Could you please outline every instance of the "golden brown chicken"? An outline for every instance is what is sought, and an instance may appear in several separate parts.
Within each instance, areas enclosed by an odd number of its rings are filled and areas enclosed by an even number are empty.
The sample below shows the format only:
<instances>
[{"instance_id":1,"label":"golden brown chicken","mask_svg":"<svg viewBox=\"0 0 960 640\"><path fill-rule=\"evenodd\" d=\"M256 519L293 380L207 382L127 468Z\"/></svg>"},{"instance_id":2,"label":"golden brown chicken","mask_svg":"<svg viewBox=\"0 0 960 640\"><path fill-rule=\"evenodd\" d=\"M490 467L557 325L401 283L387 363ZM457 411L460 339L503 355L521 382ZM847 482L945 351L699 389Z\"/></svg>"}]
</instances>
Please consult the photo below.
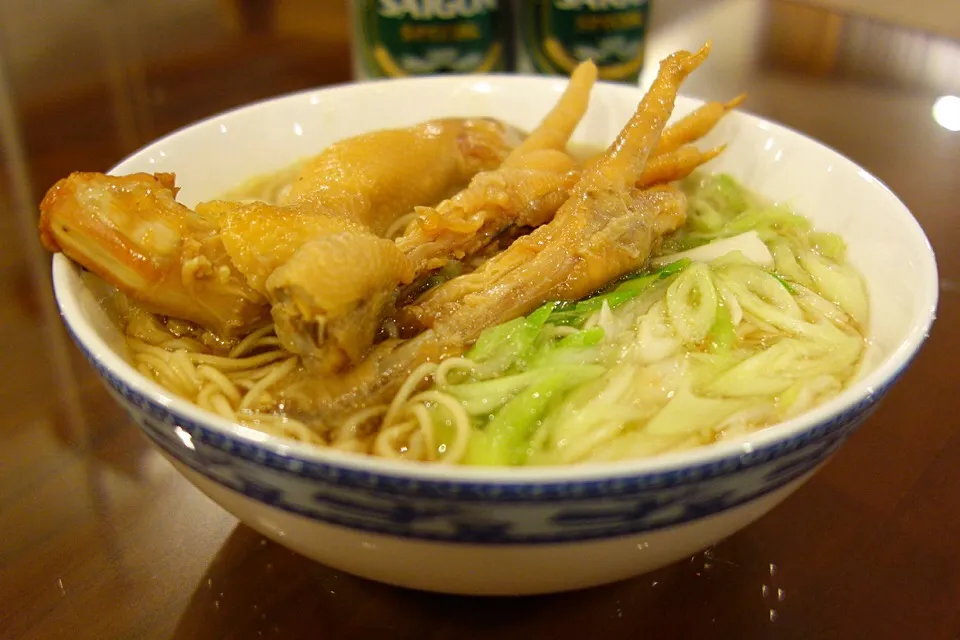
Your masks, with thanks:
<instances>
[{"instance_id":1,"label":"golden brown chicken","mask_svg":"<svg viewBox=\"0 0 960 640\"><path fill-rule=\"evenodd\" d=\"M391 240L377 236L364 226L349 219L326 213L310 202L278 207L258 202L246 204L217 201L199 205L197 211L218 221L221 239L234 267L244 276L251 287L266 297L279 339L286 350L311 358L313 370L334 370L348 363L357 361L373 341L381 319L381 313L395 284L409 282L413 276L408 261Z\"/></svg>"},{"instance_id":2,"label":"golden brown chicken","mask_svg":"<svg viewBox=\"0 0 960 640\"><path fill-rule=\"evenodd\" d=\"M392 303L396 283L410 283L414 274L409 262L392 241L367 232L359 233L346 231L324 235L303 245L292 258L274 271L266 281L269 297L272 303L271 314L276 324L276 331L286 349L311 358L313 370L333 371L359 361L373 343L385 311Z\"/></svg>"},{"instance_id":3,"label":"golden brown chicken","mask_svg":"<svg viewBox=\"0 0 960 640\"><path fill-rule=\"evenodd\" d=\"M225 336L238 335L269 321L269 307L263 292L252 287L230 258L219 235L220 226L216 217L193 211L177 202L173 174L135 174L117 177L96 173L74 173L51 188L41 203L40 236L44 247L52 252L62 252L76 262L118 288L150 311L192 321Z\"/></svg>"},{"instance_id":4,"label":"golden brown chicken","mask_svg":"<svg viewBox=\"0 0 960 640\"><path fill-rule=\"evenodd\" d=\"M597 68L589 61L577 69L561 99L535 130L507 158L501 168L478 174L466 189L434 208L418 207L413 227L390 248L370 241L354 242L339 239L314 246L272 276L269 294L278 331L287 348L326 364L324 370L349 361L356 362L373 343L378 325L394 304L399 286L453 258L478 252L506 227L516 224L535 226L550 218L567 198L575 179L576 162L564 152L569 138L586 111ZM329 353L331 332L342 337L332 343L343 347L334 358ZM337 277L319 276L333 271ZM402 175L404 168L393 168Z\"/></svg>"},{"instance_id":5,"label":"golden brown chicken","mask_svg":"<svg viewBox=\"0 0 960 640\"><path fill-rule=\"evenodd\" d=\"M510 154L499 169L477 174L466 189L435 207L417 207L417 216L397 242L419 274L476 253L509 226L536 227L549 221L569 196L571 188L580 179L580 169L569 155L563 152L574 130L586 111L590 89L596 80L597 68L589 60L575 69L563 98L535 131ZM709 102L665 129L644 170L634 184L641 188L683 179L696 169L721 153L724 147L702 152L689 144L707 134L725 114L740 104L744 95L727 103ZM591 167L606 156L601 154L587 161L585 167Z\"/></svg>"},{"instance_id":6,"label":"golden brown chicken","mask_svg":"<svg viewBox=\"0 0 960 640\"><path fill-rule=\"evenodd\" d=\"M329 429L359 407L387 402L414 368L422 363L461 353L484 329L525 314L548 300L573 300L581 297L619 276L642 266L663 235L677 229L685 220L685 197L674 187L660 187L645 191L635 187L670 115L680 83L709 55L709 44L695 54L680 51L664 60L654 83L623 130L600 160L585 170L555 218L487 262L474 273L451 280L426 295L423 303L410 310L413 317L430 328L409 341L391 340L379 345L363 363L345 376L307 380L288 389L287 402Z\"/></svg>"},{"instance_id":7,"label":"golden brown chicken","mask_svg":"<svg viewBox=\"0 0 960 640\"><path fill-rule=\"evenodd\" d=\"M313 202L347 214L368 227L378 235L383 235L398 217L408 214L417 206L434 204L462 189L476 173L498 167L510 151L520 142L521 136L516 130L494 119L482 118L465 119L449 118L428 121L408 128L377 131L356 136L334 143L304 165L280 204L307 203Z\"/></svg>"},{"instance_id":8,"label":"golden brown chicken","mask_svg":"<svg viewBox=\"0 0 960 640\"><path fill-rule=\"evenodd\" d=\"M563 94L553 109L520 145L514 149L498 169L480 173L473 179L468 187L435 207L417 207L416 216L403 235L397 239L397 244L411 260L418 273L441 267L450 260L457 260L475 253L484 247L499 233L509 226L537 226L549 220L569 196L570 190L577 180L577 162L565 151L571 136L588 108L590 92L597 78L597 68L592 61L586 61L575 69Z\"/></svg>"},{"instance_id":9,"label":"golden brown chicken","mask_svg":"<svg viewBox=\"0 0 960 640\"><path fill-rule=\"evenodd\" d=\"M497 166L522 137L511 127L490 119L446 119L426 122L406 129L373 132L337 143L305 167L289 206L216 201L199 205L195 212L177 202L174 174L111 176L98 173L75 173L55 184L41 203L40 234L46 249L60 252L97 274L154 313L190 320L227 338L241 335L270 321L270 304L267 278L309 241L333 233L350 233L362 238L369 249L372 223L379 229L416 205L431 204L466 183L476 172ZM337 269L337 277L329 282L334 295L366 295L351 288L353 280ZM303 342L286 334L281 337L290 348ZM362 270L363 253L354 253L352 264ZM377 245L380 250L397 251L392 243ZM371 273L362 273L362 281L371 281ZM391 271L389 277L392 283L399 274ZM312 309L324 306L313 301Z\"/></svg>"},{"instance_id":10,"label":"golden brown chicken","mask_svg":"<svg viewBox=\"0 0 960 640\"><path fill-rule=\"evenodd\" d=\"M664 130L656 147L652 152L649 162L634 186L641 188L680 180L690 175L693 171L723 152L725 145L703 152L690 144L708 134L727 113L740 105L746 98L745 93L726 103L714 102L706 103ZM601 153L587 160L584 164L585 168L591 167L605 156Z\"/></svg>"}]
</instances>

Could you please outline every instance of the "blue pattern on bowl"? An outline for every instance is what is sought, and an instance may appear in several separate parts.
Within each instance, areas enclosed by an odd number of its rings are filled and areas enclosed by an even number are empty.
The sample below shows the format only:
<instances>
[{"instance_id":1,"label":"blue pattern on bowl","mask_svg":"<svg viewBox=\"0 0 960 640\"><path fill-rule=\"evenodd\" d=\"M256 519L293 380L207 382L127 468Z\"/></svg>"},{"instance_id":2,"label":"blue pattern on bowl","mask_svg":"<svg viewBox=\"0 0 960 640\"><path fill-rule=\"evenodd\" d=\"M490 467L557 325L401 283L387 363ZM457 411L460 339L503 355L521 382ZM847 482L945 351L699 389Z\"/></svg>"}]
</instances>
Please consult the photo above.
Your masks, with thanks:
<instances>
[{"instance_id":1,"label":"blue pattern on bowl","mask_svg":"<svg viewBox=\"0 0 960 640\"><path fill-rule=\"evenodd\" d=\"M103 365L73 336L75 341L118 400L157 446L190 468L221 485L262 503L316 520L359 530L415 539L459 543L530 544L594 540L667 528L712 515L752 501L806 474L822 464L877 407L879 402L910 364L906 364L879 390L826 422L821 423L792 438L736 456L670 471L591 481L506 483L452 481L404 477L361 471L289 455L280 455L252 442L221 433L180 416L133 389Z\"/></svg>"}]
</instances>

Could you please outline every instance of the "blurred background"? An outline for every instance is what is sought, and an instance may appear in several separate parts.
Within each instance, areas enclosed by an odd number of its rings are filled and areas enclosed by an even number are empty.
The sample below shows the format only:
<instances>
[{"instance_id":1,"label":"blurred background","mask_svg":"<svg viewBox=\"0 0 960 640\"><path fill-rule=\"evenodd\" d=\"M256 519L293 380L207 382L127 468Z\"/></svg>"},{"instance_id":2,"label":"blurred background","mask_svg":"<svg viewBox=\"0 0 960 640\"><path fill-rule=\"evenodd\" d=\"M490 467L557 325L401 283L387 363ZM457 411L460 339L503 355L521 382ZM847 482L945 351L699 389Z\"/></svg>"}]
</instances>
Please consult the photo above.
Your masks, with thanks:
<instances>
[{"instance_id":1,"label":"blurred background","mask_svg":"<svg viewBox=\"0 0 960 640\"><path fill-rule=\"evenodd\" d=\"M337 0L0 0L0 403L6 414L0 425L0 511L14 523L2 533L10 551L7 569L11 584L28 584L39 567L73 567L72 558L87 558L66 581L30 596L31 611L49 611L75 582L92 586L81 598L93 608L102 596L122 604L112 615L114 625L175 624L208 561L225 541L235 521L177 480L174 472L130 425L64 335L49 287L49 257L36 240L37 203L56 180L75 170L104 171L151 140L198 119L252 101L302 89L352 80L350 5ZM960 62L960 1L951 0L652 0L645 66L638 81L648 81L657 61L672 50L715 42L710 61L683 86L685 94L723 100L746 90L746 109L789 125L842 151L886 182L915 213L935 246L942 274L957 274L960 254L948 246L957 226L956 202L960 201L960 97ZM854 471L843 480L855 488L889 471L888 461L870 444L890 436L901 416L892 416L885 426L863 436L866 444L847 456ZM944 277L941 288L941 317L955 307L960 285ZM925 592L897 594L906 609L923 616ZM847 514L847 503L830 502L830 493L810 491L809 500ZM956 333L944 325L941 347L955 350ZM258 543L242 526L237 533L244 549ZM104 562L121 569L101 575ZM133 604L140 596L157 611ZM58 497L58 510L43 506ZM126 637L148 637L142 629ZM150 536L159 521L161 536Z\"/></svg>"}]
</instances>

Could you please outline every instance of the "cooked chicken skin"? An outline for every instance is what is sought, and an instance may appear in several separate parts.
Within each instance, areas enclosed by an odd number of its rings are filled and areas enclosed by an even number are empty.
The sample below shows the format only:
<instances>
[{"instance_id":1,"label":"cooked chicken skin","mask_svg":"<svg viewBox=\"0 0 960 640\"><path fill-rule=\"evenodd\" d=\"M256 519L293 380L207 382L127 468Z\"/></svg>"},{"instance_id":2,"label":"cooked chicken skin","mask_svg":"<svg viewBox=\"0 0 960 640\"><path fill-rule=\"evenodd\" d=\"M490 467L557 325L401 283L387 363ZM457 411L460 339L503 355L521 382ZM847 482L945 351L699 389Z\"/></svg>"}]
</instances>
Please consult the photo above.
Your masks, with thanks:
<instances>
[{"instance_id":1,"label":"cooked chicken skin","mask_svg":"<svg viewBox=\"0 0 960 640\"><path fill-rule=\"evenodd\" d=\"M498 166L522 138L513 128L491 119L449 119L430 121L406 129L377 131L336 143L306 165L285 206L217 201L204 203L195 212L177 202L174 174L112 176L96 173L74 173L51 188L41 204L40 234L46 249L64 252L67 256L97 274L155 313L190 320L225 337L240 336L270 321L270 300L267 279L275 269L291 260L302 245L331 233L349 233L361 237L371 247L372 227L378 231L415 206L431 204L467 183L476 172ZM351 288L353 280L337 270L337 277L325 282L322 267L309 276L316 281L301 291L315 291L317 281L325 283L327 296L357 295ZM311 356L321 345L285 333L281 338L289 348L314 343ZM363 273L363 254L357 253L352 261L362 280L371 281L370 274ZM325 309L324 300L312 300L309 309ZM310 323L283 323L287 330ZM285 284L296 284L290 271ZM389 270L392 284L399 273ZM388 248L400 256L391 242Z\"/></svg>"},{"instance_id":2,"label":"cooked chicken skin","mask_svg":"<svg viewBox=\"0 0 960 640\"><path fill-rule=\"evenodd\" d=\"M303 205L277 206L260 202L242 203L227 201L213 201L197 205L197 213L216 221L221 239L235 268L245 276L249 285L264 296L268 295L267 278L279 267L291 260L301 247L313 240L331 234L346 232L359 235L372 235L369 229L347 217L313 206Z\"/></svg>"},{"instance_id":3,"label":"cooked chicken skin","mask_svg":"<svg viewBox=\"0 0 960 640\"><path fill-rule=\"evenodd\" d=\"M366 232L345 231L324 235L303 245L292 258L274 271L266 283L272 305L271 314L276 324L276 331L286 349L312 358L312 370L334 371L359 361L373 343L385 311L392 302L396 283L411 282L413 273L409 262L392 241Z\"/></svg>"},{"instance_id":4,"label":"cooked chicken skin","mask_svg":"<svg viewBox=\"0 0 960 640\"><path fill-rule=\"evenodd\" d=\"M344 338L335 343L350 346L341 353L354 363L373 344L377 325L394 304L399 286L453 258L474 254L487 245L496 235L513 224L537 226L549 219L567 198L575 180L576 163L564 150L570 137L588 107L589 94L596 77L596 66L587 62L577 70L557 104L536 129L507 157L500 169L479 173L464 190L435 207L417 207L417 216L409 231L390 247L369 241L352 245L346 242L324 245L327 251L337 251L336 255L327 254L317 248L296 257L296 267L285 267L271 278L273 289L268 293L275 303L273 315L286 347L320 361L342 363L344 358L327 359L324 331L337 333ZM316 277L319 270L334 263L340 276L334 280ZM351 289L356 295L352 300L345 295L343 281L364 283ZM367 263L376 273L365 273ZM393 171L403 174L403 168L393 167Z\"/></svg>"},{"instance_id":5,"label":"cooked chicken skin","mask_svg":"<svg viewBox=\"0 0 960 640\"><path fill-rule=\"evenodd\" d=\"M346 218L322 212L305 203L281 207L257 202L246 204L218 201L198 206L198 212L217 217L222 242L236 269L245 276L249 285L268 299L277 334L286 350L311 358L314 370L332 371L358 360L373 341L389 296L396 284L411 282L412 273L409 262L392 241L375 235L362 225Z\"/></svg>"},{"instance_id":6,"label":"cooked chicken skin","mask_svg":"<svg viewBox=\"0 0 960 640\"><path fill-rule=\"evenodd\" d=\"M61 251L70 258L115 286L150 311L192 321L227 337L241 335L269 321L269 305L263 293L252 287L230 258L221 239L217 217L193 211L177 202L173 174L135 174L117 177L96 173L74 173L51 188L41 203L40 233L43 246L52 252Z\"/></svg>"},{"instance_id":7,"label":"cooked chicken skin","mask_svg":"<svg viewBox=\"0 0 960 640\"><path fill-rule=\"evenodd\" d=\"M396 219L411 212L417 206L434 204L463 188L476 173L497 168L520 141L521 136L516 130L496 120L484 118L467 119L452 118L428 121L408 128L377 131L356 136L334 143L304 165L281 204L315 203L347 214L379 235L383 235Z\"/></svg>"}]
</instances>

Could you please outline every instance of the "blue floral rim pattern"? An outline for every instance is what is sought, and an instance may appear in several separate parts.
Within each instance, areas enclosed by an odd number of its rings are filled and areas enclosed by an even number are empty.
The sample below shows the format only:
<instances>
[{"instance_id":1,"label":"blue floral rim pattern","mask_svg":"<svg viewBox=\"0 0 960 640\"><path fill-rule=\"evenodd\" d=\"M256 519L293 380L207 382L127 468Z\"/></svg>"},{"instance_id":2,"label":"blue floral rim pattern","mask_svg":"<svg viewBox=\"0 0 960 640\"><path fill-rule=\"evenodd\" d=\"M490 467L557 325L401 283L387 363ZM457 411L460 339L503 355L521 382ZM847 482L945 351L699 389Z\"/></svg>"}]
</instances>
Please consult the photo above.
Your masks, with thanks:
<instances>
[{"instance_id":1,"label":"blue floral rim pattern","mask_svg":"<svg viewBox=\"0 0 960 640\"><path fill-rule=\"evenodd\" d=\"M327 523L369 532L415 539L460 543L511 544L541 544L603 539L677 526L751 502L815 470L876 409L880 400L909 366L909 362L879 390L837 416L794 437L740 455L675 470L606 479L552 483L531 482L503 483L415 478L356 470L290 455L280 455L254 443L210 429L173 412L129 387L90 353L70 331L75 341L114 395L157 446L184 465L223 486L278 509Z\"/></svg>"}]
</instances>

